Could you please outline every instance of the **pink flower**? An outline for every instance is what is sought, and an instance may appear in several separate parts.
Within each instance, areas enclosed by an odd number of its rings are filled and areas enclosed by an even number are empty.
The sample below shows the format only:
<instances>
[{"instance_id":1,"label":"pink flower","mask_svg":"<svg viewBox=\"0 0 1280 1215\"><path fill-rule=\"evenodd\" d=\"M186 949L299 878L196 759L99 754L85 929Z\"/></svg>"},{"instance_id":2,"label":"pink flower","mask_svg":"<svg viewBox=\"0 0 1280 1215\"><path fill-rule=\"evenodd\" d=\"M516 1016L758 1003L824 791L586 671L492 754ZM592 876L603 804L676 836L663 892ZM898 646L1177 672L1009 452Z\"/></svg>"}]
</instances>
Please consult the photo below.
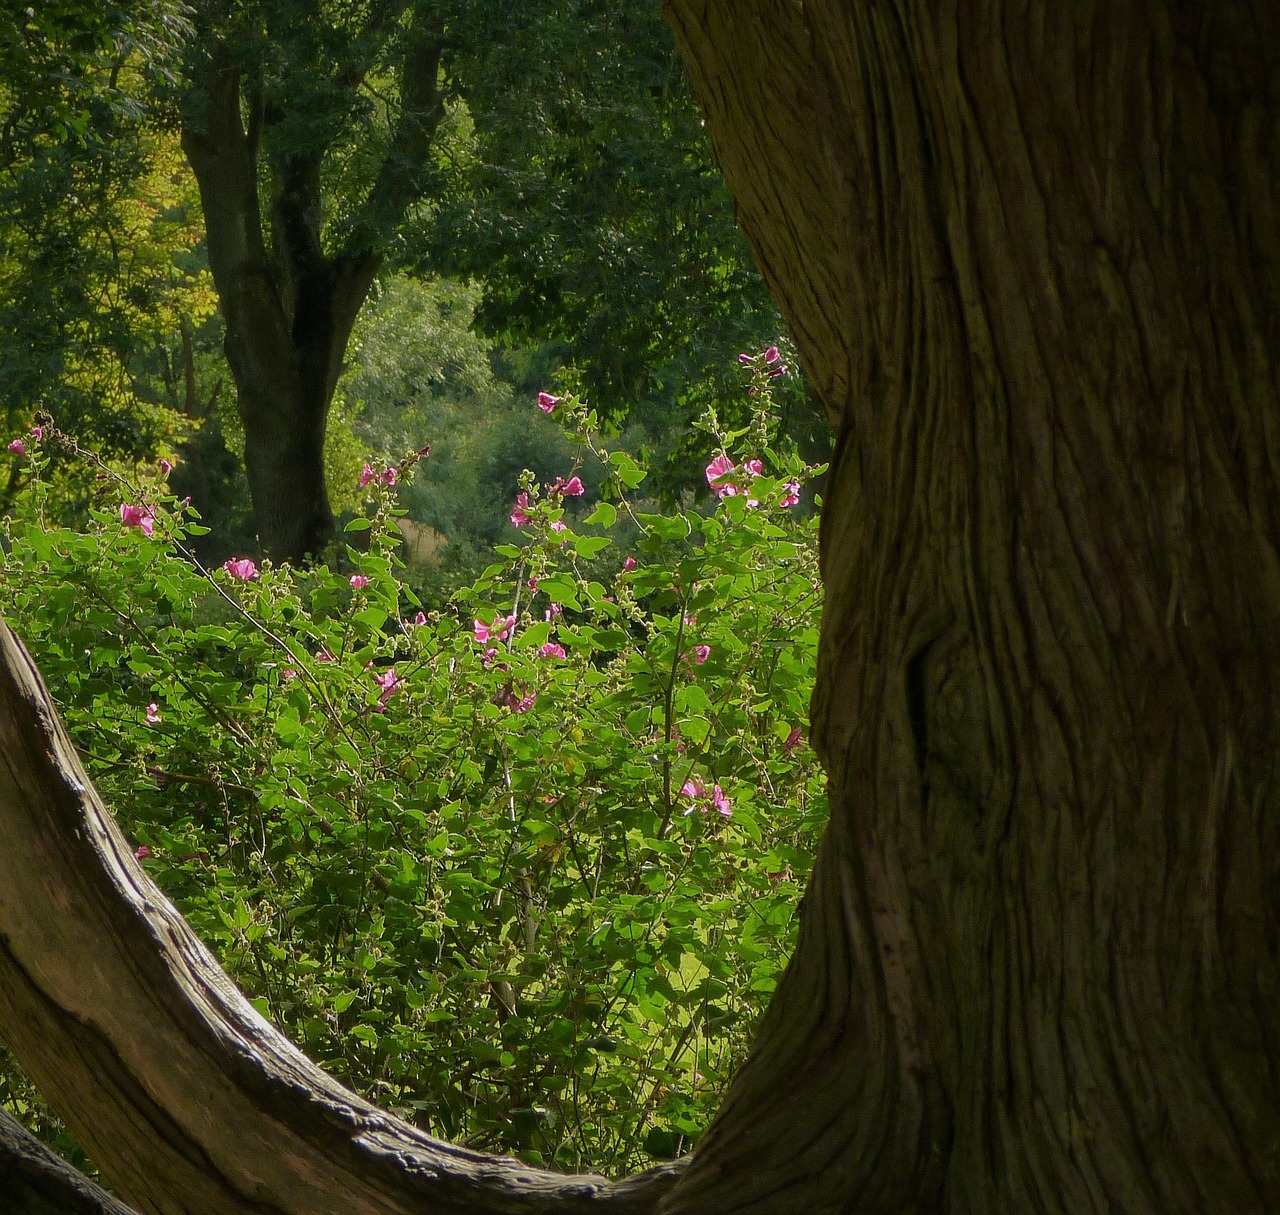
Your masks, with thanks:
<instances>
[{"instance_id":1,"label":"pink flower","mask_svg":"<svg viewBox=\"0 0 1280 1215\"><path fill-rule=\"evenodd\" d=\"M136 859L141 860L150 856L150 849L145 845L141 845L136 849L134 854Z\"/></svg>"},{"instance_id":2,"label":"pink flower","mask_svg":"<svg viewBox=\"0 0 1280 1215\"><path fill-rule=\"evenodd\" d=\"M249 581L258 577L258 571L256 565L250 558L229 559L222 567L227 574L238 580Z\"/></svg>"},{"instance_id":3,"label":"pink flower","mask_svg":"<svg viewBox=\"0 0 1280 1215\"><path fill-rule=\"evenodd\" d=\"M376 478L377 474L371 465L366 462L358 479L358 484L360 488L366 487Z\"/></svg>"},{"instance_id":4,"label":"pink flower","mask_svg":"<svg viewBox=\"0 0 1280 1215\"><path fill-rule=\"evenodd\" d=\"M775 345L771 345L764 353L764 359L767 365L771 366L779 361L780 357L780 353L779 348Z\"/></svg>"},{"instance_id":5,"label":"pink flower","mask_svg":"<svg viewBox=\"0 0 1280 1215\"><path fill-rule=\"evenodd\" d=\"M401 690L403 683L396 675L395 667L391 666L386 671L374 676L375 681L381 690L379 701L380 706L385 706L390 698Z\"/></svg>"},{"instance_id":6,"label":"pink flower","mask_svg":"<svg viewBox=\"0 0 1280 1215\"><path fill-rule=\"evenodd\" d=\"M482 666L487 670L498 657L499 652L497 648L491 647L484 651L481 657Z\"/></svg>"},{"instance_id":7,"label":"pink flower","mask_svg":"<svg viewBox=\"0 0 1280 1215\"><path fill-rule=\"evenodd\" d=\"M779 364L770 369L770 376L773 378L778 378L787 375L787 367L783 364Z\"/></svg>"},{"instance_id":8,"label":"pink flower","mask_svg":"<svg viewBox=\"0 0 1280 1215\"><path fill-rule=\"evenodd\" d=\"M561 477L557 477L556 481L547 487L549 495L580 496L585 492L584 487L579 477L574 475L567 482Z\"/></svg>"},{"instance_id":9,"label":"pink flower","mask_svg":"<svg viewBox=\"0 0 1280 1215\"><path fill-rule=\"evenodd\" d=\"M420 458L427 458L431 453L431 445L428 444L418 450L416 454Z\"/></svg>"},{"instance_id":10,"label":"pink flower","mask_svg":"<svg viewBox=\"0 0 1280 1215\"><path fill-rule=\"evenodd\" d=\"M680 794L686 798L697 799L705 796L706 790L705 786L701 780L695 776L686 780L683 784L680 790Z\"/></svg>"},{"instance_id":11,"label":"pink flower","mask_svg":"<svg viewBox=\"0 0 1280 1215\"><path fill-rule=\"evenodd\" d=\"M715 810L722 816L727 818L731 816L732 812L731 807L731 801L724 793L719 785L715 784L713 787L712 804Z\"/></svg>"},{"instance_id":12,"label":"pink flower","mask_svg":"<svg viewBox=\"0 0 1280 1215\"><path fill-rule=\"evenodd\" d=\"M510 517L511 523L517 527L526 526L531 520L530 510L531 506L527 492L521 491L517 495L514 507Z\"/></svg>"},{"instance_id":13,"label":"pink flower","mask_svg":"<svg viewBox=\"0 0 1280 1215\"><path fill-rule=\"evenodd\" d=\"M426 615L423 611L418 611L415 616L413 622L414 626L422 626L428 623Z\"/></svg>"},{"instance_id":14,"label":"pink flower","mask_svg":"<svg viewBox=\"0 0 1280 1215\"><path fill-rule=\"evenodd\" d=\"M531 594L536 594L539 586L539 578L536 576L531 576L527 582L527 587Z\"/></svg>"},{"instance_id":15,"label":"pink flower","mask_svg":"<svg viewBox=\"0 0 1280 1215\"><path fill-rule=\"evenodd\" d=\"M536 691L531 691L521 696L518 702L514 707L515 713L524 713L529 711L535 706L537 695Z\"/></svg>"},{"instance_id":16,"label":"pink flower","mask_svg":"<svg viewBox=\"0 0 1280 1215\"><path fill-rule=\"evenodd\" d=\"M34 441L38 442L42 441L44 432L42 427L37 425L30 428L30 435Z\"/></svg>"},{"instance_id":17,"label":"pink flower","mask_svg":"<svg viewBox=\"0 0 1280 1215\"><path fill-rule=\"evenodd\" d=\"M636 568L636 560L632 557L628 556L623 563L622 569L628 573Z\"/></svg>"},{"instance_id":18,"label":"pink flower","mask_svg":"<svg viewBox=\"0 0 1280 1215\"><path fill-rule=\"evenodd\" d=\"M560 520L555 520L550 523L550 530L556 533L564 533L567 529L567 525Z\"/></svg>"},{"instance_id":19,"label":"pink flower","mask_svg":"<svg viewBox=\"0 0 1280 1215\"><path fill-rule=\"evenodd\" d=\"M321 663L331 663L336 661L334 655L326 648L322 648L315 654L315 661Z\"/></svg>"},{"instance_id":20,"label":"pink flower","mask_svg":"<svg viewBox=\"0 0 1280 1215\"><path fill-rule=\"evenodd\" d=\"M560 644L548 641L541 646L539 652L543 657L551 657L562 659L566 659L566 652Z\"/></svg>"},{"instance_id":21,"label":"pink flower","mask_svg":"<svg viewBox=\"0 0 1280 1215\"><path fill-rule=\"evenodd\" d=\"M379 479L384 486L393 486L397 483L399 469L394 466L389 466L384 470Z\"/></svg>"},{"instance_id":22,"label":"pink flower","mask_svg":"<svg viewBox=\"0 0 1280 1215\"><path fill-rule=\"evenodd\" d=\"M563 613L560 605L553 602L544 614L544 620L548 622L552 622Z\"/></svg>"},{"instance_id":23,"label":"pink flower","mask_svg":"<svg viewBox=\"0 0 1280 1215\"><path fill-rule=\"evenodd\" d=\"M14 438L8 445L7 450L12 453L20 457L26 455L26 447L24 441L20 438Z\"/></svg>"},{"instance_id":24,"label":"pink flower","mask_svg":"<svg viewBox=\"0 0 1280 1215\"><path fill-rule=\"evenodd\" d=\"M783 743L783 748L788 754L793 753L803 745L804 741L804 737L800 727L797 726L792 729Z\"/></svg>"},{"instance_id":25,"label":"pink flower","mask_svg":"<svg viewBox=\"0 0 1280 1215\"><path fill-rule=\"evenodd\" d=\"M119 509L120 518L122 526L133 528L139 528L145 536L149 537L153 535L154 518L146 507L121 503Z\"/></svg>"},{"instance_id":26,"label":"pink flower","mask_svg":"<svg viewBox=\"0 0 1280 1215\"><path fill-rule=\"evenodd\" d=\"M752 459L745 462L745 468L755 476L759 476L763 474L763 465L761 459Z\"/></svg>"},{"instance_id":27,"label":"pink flower","mask_svg":"<svg viewBox=\"0 0 1280 1215\"><path fill-rule=\"evenodd\" d=\"M800 485L798 481L792 480L783 484L783 496L780 503L782 507L790 507L796 505L800 500Z\"/></svg>"},{"instance_id":28,"label":"pink flower","mask_svg":"<svg viewBox=\"0 0 1280 1215\"><path fill-rule=\"evenodd\" d=\"M353 589L363 589L369 585L370 579L366 576L362 574L353 574L348 581Z\"/></svg>"},{"instance_id":29,"label":"pink flower","mask_svg":"<svg viewBox=\"0 0 1280 1215\"><path fill-rule=\"evenodd\" d=\"M158 724L163 720L159 710L158 702L151 702L146 707L145 718L147 725L154 725Z\"/></svg>"},{"instance_id":30,"label":"pink flower","mask_svg":"<svg viewBox=\"0 0 1280 1215\"><path fill-rule=\"evenodd\" d=\"M496 699L495 703L503 705L515 713L522 714L531 710L535 706L537 695L536 691L521 693L509 682Z\"/></svg>"},{"instance_id":31,"label":"pink flower","mask_svg":"<svg viewBox=\"0 0 1280 1215\"><path fill-rule=\"evenodd\" d=\"M281 677L286 682L290 682L298 677L299 672L294 667L285 667L281 669Z\"/></svg>"},{"instance_id":32,"label":"pink flower","mask_svg":"<svg viewBox=\"0 0 1280 1215\"><path fill-rule=\"evenodd\" d=\"M753 356L744 352L743 353L739 353L737 357L740 364L747 365L753 361Z\"/></svg>"},{"instance_id":33,"label":"pink flower","mask_svg":"<svg viewBox=\"0 0 1280 1215\"><path fill-rule=\"evenodd\" d=\"M696 665L701 665L705 663L709 657L711 650L710 645L696 645L693 651Z\"/></svg>"},{"instance_id":34,"label":"pink flower","mask_svg":"<svg viewBox=\"0 0 1280 1215\"><path fill-rule=\"evenodd\" d=\"M731 483L717 484L725 477L735 469L735 465L731 462L725 454L717 455L706 467L705 474L708 484L712 486L718 498L736 495L738 491L736 486Z\"/></svg>"},{"instance_id":35,"label":"pink flower","mask_svg":"<svg viewBox=\"0 0 1280 1215\"><path fill-rule=\"evenodd\" d=\"M505 640L510 634L516 623L516 618L513 614L508 616L495 618L493 625L487 625L479 619L474 620L473 624L476 641L483 643L492 640L498 641Z\"/></svg>"},{"instance_id":36,"label":"pink flower","mask_svg":"<svg viewBox=\"0 0 1280 1215\"><path fill-rule=\"evenodd\" d=\"M537 404L539 409L545 414L550 415L554 410L556 405L559 404L562 398L554 396L546 392L539 392L537 399Z\"/></svg>"},{"instance_id":37,"label":"pink flower","mask_svg":"<svg viewBox=\"0 0 1280 1215\"><path fill-rule=\"evenodd\" d=\"M159 465L162 475L167 476L172 470L174 466L169 460L162 458L159 461Z\"/></svg>"}]
</instances>

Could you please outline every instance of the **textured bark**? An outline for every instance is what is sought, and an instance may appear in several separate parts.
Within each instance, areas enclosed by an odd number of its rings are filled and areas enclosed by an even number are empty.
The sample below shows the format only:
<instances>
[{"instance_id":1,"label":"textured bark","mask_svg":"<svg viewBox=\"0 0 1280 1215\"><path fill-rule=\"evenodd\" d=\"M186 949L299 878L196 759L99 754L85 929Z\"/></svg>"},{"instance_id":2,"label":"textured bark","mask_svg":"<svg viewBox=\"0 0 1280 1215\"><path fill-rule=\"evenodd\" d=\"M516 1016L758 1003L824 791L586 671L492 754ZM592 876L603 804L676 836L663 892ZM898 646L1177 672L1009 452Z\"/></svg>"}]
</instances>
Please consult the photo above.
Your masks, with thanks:
<instances>
[{"instance_id":1,"label":"textured bark","mask_svg":"<svg viewBox=\"0 0 1280 1215\"><path fill-rule=\"evenodd\" d=\"M133 1211L84 1177L28 1132L0 1108L0 1210L7 1215L137 1215Z\"/></svg>"},{"instance_id":2,"label":"textured bark","mask_svg":"<svg viewBox=\"0 0 1280 1215\"><path fill-rule=\"evenodd\" d=\"M812 736L831 776L832 821L805 899L801 940L751 1057L662 1212L837 1212L1256 1213L1280 1211L1280 771L1280 498L1280 7L1263 3L1007 4L988 0L666 0L741 220L838 434L821 535L826 598Z\"/></svg>"},{"instance_id":3,"label":"textured bark","mask_svg":"<svg viewBox=\"0 0 1280 1215\"><path fill-rule=\"evenodd\" d=\"M444 111L436 88L441 49L438 34L423 18L414 29L400 78L401 120L374 186L349 220L342 248L328 252L322 239L321 150L278 153L271 165L271 242L264 238L259 182L263 129L272 117L260 93L246 84L224 48L216 47L186 99L181 143L198 182L205 219L209 260L225 324L225 351L236 387L238 411L244 425L246 470L262 548L269 557L295 562L320 552L333 535L333 517L326 489L323 454L328 414L353 326L381 264L380 244L401 220L412 198L413 165L424 162Z\"/></svg>"},{"instance_id":4,"label":"textured bark","mask_svg":"<svg viewBox=\"0 0 1280 1215\"><path fill-rule=\"evenodd\" d=\"M665 1165L616 1184L596 1176L567 1177L443 1143L368 1104L317 1069L251 1008L142 869L84 773L29 656L0 624L0 1036L120 1195L146 1215L514 1215L542 1212L638 1215L652 1211L678 1170ZM0 1184L15 1155L0 1141Z\"/></svg>"}]
</instances>

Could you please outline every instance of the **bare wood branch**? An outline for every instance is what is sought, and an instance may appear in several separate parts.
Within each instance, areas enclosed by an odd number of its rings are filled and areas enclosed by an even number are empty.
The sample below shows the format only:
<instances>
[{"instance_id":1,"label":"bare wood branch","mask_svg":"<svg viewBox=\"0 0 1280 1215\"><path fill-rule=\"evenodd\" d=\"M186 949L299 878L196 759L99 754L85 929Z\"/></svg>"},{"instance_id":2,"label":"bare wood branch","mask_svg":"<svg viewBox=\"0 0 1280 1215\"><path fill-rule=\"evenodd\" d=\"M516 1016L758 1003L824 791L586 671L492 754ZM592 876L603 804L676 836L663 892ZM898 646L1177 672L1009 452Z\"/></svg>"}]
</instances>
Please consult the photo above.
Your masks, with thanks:
<instances>
[{"instance_id":1,"label":"bare wood branch","mask_svg":"<svg viewBox=\"0 0 1280 1215\"><path fill-rule=\"evenodd\" d=\"M633 1215L652 1212L678 1173L666 1165L615 1184L597 1176L565 1177L433 1139L348 1092L305 1058L247 1003L161 892L148 879L81 766L30 656L7 628L0 624L0 1035L120 1193L147 1215L369 1215L606 1212Z\"/></svg>"}]
</instances>

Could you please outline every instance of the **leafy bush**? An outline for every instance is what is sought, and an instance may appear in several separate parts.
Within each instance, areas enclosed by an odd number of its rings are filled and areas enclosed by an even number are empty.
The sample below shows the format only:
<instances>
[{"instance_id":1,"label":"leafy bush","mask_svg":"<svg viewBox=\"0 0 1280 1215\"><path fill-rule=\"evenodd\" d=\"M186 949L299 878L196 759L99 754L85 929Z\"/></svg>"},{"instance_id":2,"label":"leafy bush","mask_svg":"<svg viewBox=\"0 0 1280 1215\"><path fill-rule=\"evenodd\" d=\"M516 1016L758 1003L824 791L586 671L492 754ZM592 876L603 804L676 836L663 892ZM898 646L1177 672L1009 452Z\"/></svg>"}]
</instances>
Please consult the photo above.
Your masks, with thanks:
<instances>
[{"instance_id":1,"label":"leafy bush","mask_svg":"<svg viewBox=\"0 0 1280 1215\"><path fill-rule=\"evenodd\" d=\"M704 1127L790 952L797 895L826 812L821 773L801 734L815 663L818 593L814 523L793 510L805 469L795 455L770 449L767 417L776 350L748 360L757 411L750 430L722 435L706 473L717 498L714 513L639 514L630 499L646 474L630 455L601 447L592 413L574 399L541 403L568 423L583 465L542 486L527 472L511 515L520 535L448 611L427 615L395 573L396 495L425 457L365 470L366 512L350 523L349 569L301 572L238 560L210 573L190 556L189 541L202 530L192 509L165 495L163 475L132 487L105 473L93 526L81 534L45 523L39 475L50 443L92 460L56 431L28 439L34 486L9 524L1 576L11 622L34 652L94 779L138 847L138 857L260 1009L333 1074L425 1128L475 1146L518 1152L531 1161L618 1173L686 1149ZM602 487L592 513L570 527L565 503L582 495L583 479ZM635 536L633 555L621 560L614 539Z\"/></svg>"}]
</instances>

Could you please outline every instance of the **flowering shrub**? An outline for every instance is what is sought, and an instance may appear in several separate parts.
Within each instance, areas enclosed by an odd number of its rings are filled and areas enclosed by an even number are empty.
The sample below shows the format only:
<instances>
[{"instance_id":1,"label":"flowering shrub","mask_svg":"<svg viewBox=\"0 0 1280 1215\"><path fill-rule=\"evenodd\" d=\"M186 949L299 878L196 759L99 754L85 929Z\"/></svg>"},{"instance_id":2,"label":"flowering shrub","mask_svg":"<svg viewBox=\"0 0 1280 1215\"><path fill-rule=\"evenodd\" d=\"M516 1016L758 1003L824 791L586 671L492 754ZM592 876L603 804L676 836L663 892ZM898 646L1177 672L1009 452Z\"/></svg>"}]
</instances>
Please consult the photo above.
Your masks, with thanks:
<instances>
[{"instance_id":1,"label":"flowering shrub","mask_svg":"<svg viewBox=\"0 0 1280 1215\"><path fill-rule=\"evenodd\" d=\"M717 493L714 513L639 514L628 500L646 473L629 455L602 446L591 411L571 395L532 403L570 426L583 458L608 469L604 496L580 527L568 526L564 499L585 493L575 468L545 486L526 473L511 515L520 535L447 612L428 614L395 576L395 491L426 450L360 476L370 509L347 530L366 533L347 570L290 571L240 558L211 573L191 559L186 541L201 531L195 511L163 495L163 479L124 487L108 477L92 528L79 534L42 523L40 454L0 570L11 622L34 651L90 770L151 873L262 1011L334 1074L434 1133L568 1168L621 1172L687 1148L707 1121L789 954L798 892L826 811L819 769L802 736L815 659L818 586L813 524L790 510L807 468L768 445L769 353L746 360L759 411L749 431L711 434L719 449L706 472ZM624 524L636 543L626 559L614 549Z\"/></svg>"}]
</instances>

